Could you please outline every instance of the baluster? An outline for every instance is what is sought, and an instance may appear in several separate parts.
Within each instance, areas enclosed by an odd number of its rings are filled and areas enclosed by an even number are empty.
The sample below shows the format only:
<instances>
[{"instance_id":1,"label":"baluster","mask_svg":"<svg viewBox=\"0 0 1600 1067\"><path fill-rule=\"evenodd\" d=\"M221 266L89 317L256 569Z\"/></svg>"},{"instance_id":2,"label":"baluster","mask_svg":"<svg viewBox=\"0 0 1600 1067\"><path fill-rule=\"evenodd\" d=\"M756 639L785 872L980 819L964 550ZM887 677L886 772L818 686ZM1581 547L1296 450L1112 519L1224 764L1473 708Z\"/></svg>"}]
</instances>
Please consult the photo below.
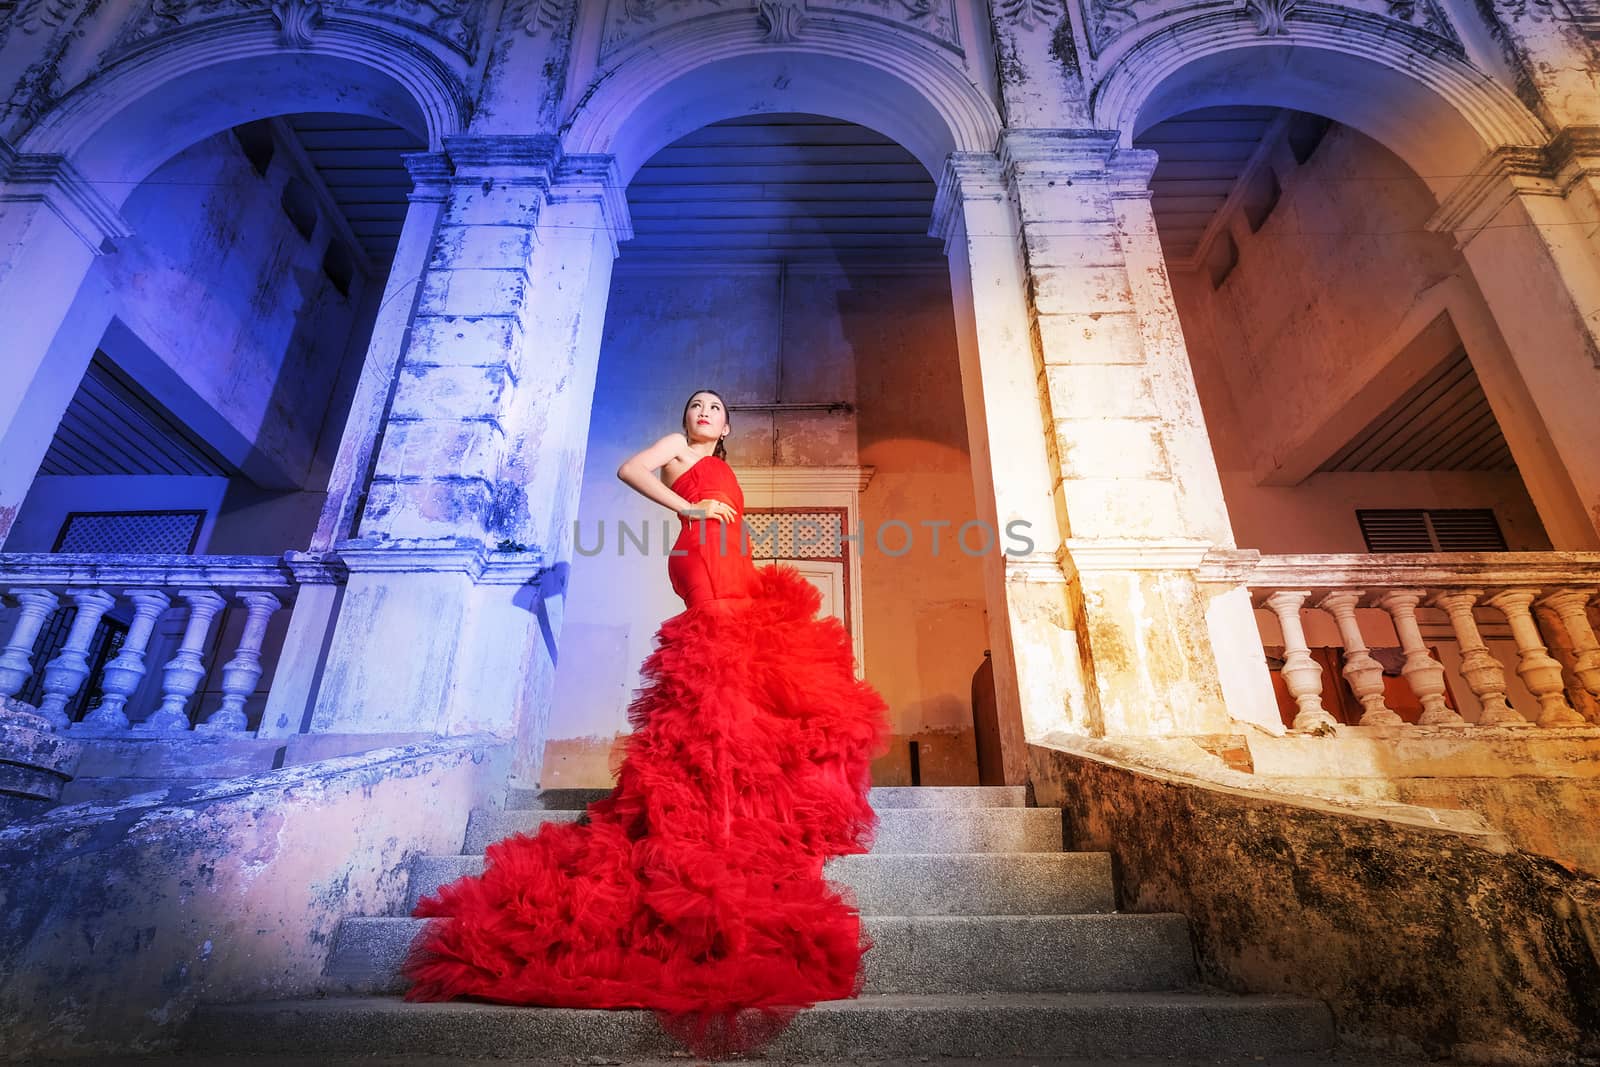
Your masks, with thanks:
<instances>
[{"instance_id":1,"label":"baluster","mask_svg":"<svg viewBox=\"0 0 1600 1067\"><path fill-rule=\"evenodd\" d=\"M1545 596L1539 603L1553 610L1565 627L1576 658L1571 669L1591 696L1600 699L1600 646L1587 615L1587 604L1594 592L1587 590L1563 589Z\"/></svg>"},{"instance_id":2,"label":"baluster","mask_svg":"<svg viewBox=\"0 0 1600 1067\"><path fill-rule=\"evenodd\" d=\"M1581 725L1587 722L1567 703L1559 664L1549 655L1529 609L1538 592L1531 588L1514 588L1501 591L1487 599L1484 603L1502 612L1512 630L1519 660L1516 672L1541 705L1541 714L1537 724L1542 726Z\"/></svg>"},{"instance_id":3,"label":"baluster","mask_svg":"<svg viewBox=\"0 0 1600 1067\"><path fill-rule=\"evenodd\" d=\"M140 725L140 730L181 732L191 729L186 706L205 676L201 651L213 620L225 603L223 598L209 589L179 590L179 596L189 604L189 615L179 650L163 669L163 698L159 709Z\"/></svg>"},{"instance_id":4,"label":"baluster","mask_svg":"<svg viewBox=\"0 0 1600 1067\"><path fill-rule=\"evenodd\" d=\"M115 603L115 597L100 590L85 589L71 591L68 595L77 608L64 647L44 668L44 696L39 711L57 730L66 727L71 722L63 709L86 680L89 673L87 654L101 618Z\"/></svg>"},{"instance_id":5,"label":"baluster","mask_svg":"<svg viewBox=\"0 0 1600 1067\"><path fill-rule=\"evenodd\" d=\"M1506 694L1506 681L1503 668L1498 659L1488 650L1473 616L1473 607L1483 595L1483 590L1472 589L1441 592L1429 602L1447 613L1463 656L1461 672L1482 709L1476 725L1531 726L1531 722L1510 706Z\"/></svg>"},{"instance_id":6,"label":"baluster","mask_svg":"<svg viewBox=\"0 0 1600 1067\"><path fill-rule=\"evenodd\" d=\"M0 657L0 698L12 698L19 692L33 673L31 662L33 646L46 619L59 603L59 597L53 592L37 589L13 589L7 594L18 602L20 612L18 620Z\"/></svg>"},{"instance_id":7,"label":"baluster","mask_svg":"<svg viewBox=\"0 0 1600 1067\"><path fill-rule=\"evenodd\" d=\"M1345 665L1342 672L1364 709L1359 725L1365 726L1402 724L1404 720L1385 704L1382 666L1372 657L1362 637L1359 623L1355 615L1355 607L1363 595L1363 591L1335 591L1324 596L1317 606L1333 615L1341 635L1345 653Z\"/></svg>"},{"instance_id":8,"label":"baluster","mask_svg":"<svg viewBox=\"0 0 1600 1067\"><path fill-rule=\"evenodd\" d=\"M1429 652L1415 617L1415 609L1425 595L1423 590L1398 589L1385 593L1378 603L1391 615L1404 653L1402 674L1423 705L1423 710L1417 721L1419 725L1465 726L1467 722L1445 702L1445 668Z\"/></svg>"},{"instance_id":9,"label":"baluster","mask_svg":"<svg viewBox=\"0 0 1600 1067\"><path fill-rule=\"evenodd\" d=\"M252 591L240 594L238 599L246 605L247 619L235 656L223 667L222 679L223 700L221 706L205 720L204 728L242 731L248 723L243 708L245 701L254 691L261 674L260 651L271 615L282 607L281 601L272 593Z\"/></svg>"},{"instance_id":10,"label":"baluster","mask_svg":"<svg viewBox=\"0 0 1600 1067\"><path fill-rule=\"evenodd\" d=\"M164 593L154 590L132 590L126 594L135 606L135 613L123 645L118 654L105 668L102 675L102 689L105 695L102 704L84 718L83 724L96 730L121 731L129 729L130 723L125 710L129 698L136 690L147 671L145 657L148 644L157 620L170 604L170 598Z\"/></svg>"},{"instance_id":11,"label":"baluster","mask_svg":"<svg viewBox=\"0 0 1600 1067\"><path fill-rule=\"evenodd\" d=\"M1321 704L1322 685L1321 680L1322 668L1310 655L1299 613L1304 602L1310 595L1309 591L1286 591L1276 591L1263 602L1278 618L1285 642L1285 662L1281 672L1289 692L1299 708L1291 727L1300 732L1336 727L1337 721Z\"/></svg>"}]
</instances>

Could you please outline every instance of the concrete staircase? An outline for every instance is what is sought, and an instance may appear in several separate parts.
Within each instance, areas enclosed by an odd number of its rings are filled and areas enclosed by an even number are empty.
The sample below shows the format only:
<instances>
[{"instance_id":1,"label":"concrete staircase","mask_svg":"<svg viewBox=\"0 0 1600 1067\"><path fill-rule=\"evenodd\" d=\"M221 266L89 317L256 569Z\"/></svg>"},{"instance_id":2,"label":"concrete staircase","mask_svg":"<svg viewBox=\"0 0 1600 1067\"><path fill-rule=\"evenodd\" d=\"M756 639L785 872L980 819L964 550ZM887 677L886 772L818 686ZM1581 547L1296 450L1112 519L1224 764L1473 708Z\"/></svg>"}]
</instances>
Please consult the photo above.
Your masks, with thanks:
<instances>
[{"instance_id":1,"label":"concrete staircase","mask_svg":"<svg viewBox=\"0 0 1600 1067\"><path fill-rule=\"evenodd\" d=\"M824 869L830 880L851 886L876 947L866 957L866 989L858 999L822 1003L803 1013L763 1053L770 1059L937 1057L1261 1056L1329 1051L1335 1042L1330 1014L1321 1003L1286 997L1228 995L1199 985L1186 919L1181 915L1117 913L1108 854L1064 852L1060 810L1025 807L1023 787L878 787L870 795L881 821L871 854L835 858ZM403 917L351 917L342 921L326 970L330 995L321 999L200 1007L183 1034L190 1052L323 1056L401 1054L491 1059L578 1056L645 1058L670 1054L676 1047L646 1011L579 1010L461 1003L409 1004L400 999L395 969L422 921ZM479 809L470 818L461 855L419 857L413 861L407 907L442 883L482 869L485 844L547 821L580 819L587 804L607 794L605 790L511 791L505 810Z\"/></svg>"}]
</instances>

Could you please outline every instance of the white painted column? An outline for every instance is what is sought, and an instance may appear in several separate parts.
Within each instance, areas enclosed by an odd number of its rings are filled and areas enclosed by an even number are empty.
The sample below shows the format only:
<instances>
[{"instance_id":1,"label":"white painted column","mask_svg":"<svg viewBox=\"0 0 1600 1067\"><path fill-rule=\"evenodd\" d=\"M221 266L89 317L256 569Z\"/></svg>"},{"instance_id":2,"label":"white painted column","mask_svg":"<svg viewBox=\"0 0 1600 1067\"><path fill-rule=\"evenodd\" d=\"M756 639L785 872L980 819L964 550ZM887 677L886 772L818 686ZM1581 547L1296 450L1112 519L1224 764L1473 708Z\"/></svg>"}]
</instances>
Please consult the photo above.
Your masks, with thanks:
<instances>
[{"instance_id":1,"label":"white painted column","mask_svg":"<svg viewBox=\"0 0 1600 1067\"><path fill-rule=\"evenodd\" d=\"M213 620L226 604L222 597L208 589L184 589L178 595L187 603L189 612L179 650L163 669L163 698L160 707L139 725L141 732L185 732L191 729L187 706L206 674L203 651Z\"/></svg>"},{"instance_id":2,"label":"white painted column","mask_svg":"<svg viewBox=\"0 0 1600 1067\"><path fill-rule=\"evenodd\" d=\"M48 358L59 333L68 322L68 312L96 256L109 247L109 242L130 232L111 202L86 183L63 156L17 155L0 140L0 321L5 322L5 385L0 388L0 528L0 545L4 542L92 351L93 338L76 369L60 359Z\"/></svg>"},{"instance_id":3,"label":"white painted column","mask_svg":"<svg viewBox=\"0 0 1600 1067\"><path fill-rule=\"evenodd\" d=\"M235 655L223 666L221 684L223 699L220 707L211 713L198 728L225 731L243 731L248 722L243 705L254 691L262 673L261 649L270 617L283 606L277 596L263 591L250 591L239 594L238 599L246 607L246 620Z\"/></svg>"},{"instance_id":4,"label":"white painted column","mask_svg":"<svg viewBox=\"0 0 1600 1067\"><path fill-rule=\"evenodd\" d=\"M1569 131L1545 149L1506 148L1490 154L1476 175L1463 180L1430 221L1429 227L1455 235L1564 471L1540 473L1542 483L1559 473L1569 480L1587 518L1587 528L1575 529L1568 523L1547 523L1556 549L1578 550L1600 547L1600 451L1594 447L1593 414L1600 406L1600 254L1593 241L1600 217L1587 184L1600 170L1600 134L1572 135Z\"/></svg>"},{"instance_id":5,"label":"white painted column","mask_svg":"<svg viewBox=\"0 0 1600 1067\"><path fill-rule=\"evenodd\" d=\"M404 157L414 184L399 240L367 347L366 355L329 479L327 499L309 549L323 552L352 534L366 490L400 360L448 188L448 162L441 153L418 153Z\"/></svg>"},{"instance_id":6,"label":"white painted column","mask_svg":"<svg viewBox=\"0 0 1600 1067\"><path fill-rule=\"evenodd\" d=\"M335 545L350 573L309 726L314 732L490 732L519 738L518 775L532 772L542 748L560 619L560 600L581 478L611 261L627 228L625 199L611 158L558 159L550 137L447 138L453 175L412 324L358 537ZM271 730L293 715L274 708Z\"/></svg>"},{"instance_id":7,"label":"white painted column","mask_svg":"<svg viewBox=\"0 0 1600 1067\"><path fill-rule=\"evenodd\" d=\"M1572 672L1591 696L1600 699L1600 643L1588 618L1587 605L1596 596L1593 589L1561 589L1544 597L1539 603L1555 613L1564 625L1573 653Z\"/></svg>"},{"instance_id":8,"label":"white painted column","mask_svg":"<svg viewBox=\"0 0 1600 1067\"><path fill-rule=\"evenodd\" d=\"M44 669L44 694L39 711L57 731L65 728L70 722L64 710L65 706L87 680L89 672L87 653L101 618L115 604L115 597L96 589L77 589L68 594L76 609L64 646Z\"/></svg>"},{"instance_id":9,"label":"white painted column","mask_svg":"<svg viewBox=\"0 0 1600 1067\"><path fill-rule=\"evenodd\" d=\"M1059 563L1061 520L1043 416L1041 368L1031 341L1019 220L997 156L986 153L956 153L949 156L939 182L931 233L944 239L950 267L961 376L978 516L996 535L997 550L982 559L998 716L1002 723L1019 723L1025 739L1038 739L1051 732L1099 733L1101 718L1082 671L1073 594ZM1002 746L1006 781L1026 781L1026 753L1018 746Z\"/></svg>"},{"instance_id":10,"label":"white painted column","mask_svg":"<svg viewBox=\"0 0 1600 1067\"><path fill-rule=\"evenodd\" d=\"M1268 701L1270 682L1247 598L1200 585L1197 571L1210 548L1233 546L1220 483L1166 274L1148 196L1154 153L1118 151L1115 132L1077 129L1010 129L1002 136L1002 166L1021 218L1033 340L1045 390L1046 432L1057 506L1066 535L1061 567L1074 582L1100 729L1107 734L1174 736L1224 732L1230 728L1230 703L1266 729L1283 729ZM1219 662L1218 648L1239 661Z\"/></svg>"},{"instance_id":11,"label":"white painted column","mask_svg":"<svg viewBox=\"0 0 1600 1067\"><path fill-rule=\"evenodd\" d=\"M8 592L7 596L18 603L19 615L4 649L0 653L0 698L14 697L33 674L31 659L33 646L45 621L59 604L59 596L54 592L38 589L15 589Z\"/></svg>"}]
</instances>

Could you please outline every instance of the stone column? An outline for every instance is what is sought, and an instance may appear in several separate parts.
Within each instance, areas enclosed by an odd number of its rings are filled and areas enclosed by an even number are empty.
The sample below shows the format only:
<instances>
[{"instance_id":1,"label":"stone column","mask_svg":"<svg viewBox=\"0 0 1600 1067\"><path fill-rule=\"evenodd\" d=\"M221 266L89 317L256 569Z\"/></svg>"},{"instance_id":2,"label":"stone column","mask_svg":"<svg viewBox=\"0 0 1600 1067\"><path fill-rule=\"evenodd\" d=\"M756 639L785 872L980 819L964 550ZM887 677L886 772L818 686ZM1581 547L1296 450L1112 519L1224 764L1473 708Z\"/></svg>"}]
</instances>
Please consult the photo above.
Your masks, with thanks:
<instances>
[{"instance_id":1,"label":"stone column","mask_svg":"<svg viewBox=\"0 0 1600 1067\"><path fill-rule=\"evenodd\" d=\"M417 302L421 278L427 266L448 189L448 159L441 153L416 153L404 157L414 184L398 244L368 344L366 356L329 479L327 498L310 547L313 552L327 551L337 541L351 536L359 514L386 415L399 361Z\"/></svg>"},{"instance_id":2,"label":"stone column","mask_svg":"<svg viewBox=\"0 0 1600 1067\"><path fill-rule=\"evenodd\" d=\"M1107 734L1178 735L1224 732L1232 714L1281 732L1249 597L1238 588L1202 588L1196 573L1208 549L1233 545L1221 487L1165 270L1149 200L1154 153L1118 150L1115 132L1077 129L1012 130L1003 135L1001 159L1021 217L1034 341L1042 366L1055 501L1067 532L1061 564L1081 594L1081 627L1102 727Z\"/></svg>"},{"instance_id":3,"label":"stone column","mask_svg":"<svg viewBox=\"0 0 1600 1067\"><path fill-rule=\"evenodd\" d=\"M1566 130L1544 149L1507 147L1488 155L1477 174L1461 181L1430 222L1430 228L1455 234L1562 468L1528 480L1556 549L1574 550L1600 548L1600 454L1593 446L1592 414L1600 405L1600 259L1595 253L1593 234L1600 221L1594 189L1600 173L1600 129ZM1580 507L1564 506L1560 482L1569 482Z\"/></svg>"},{"instance_id":4,"label":"stone column","mask_svg":"<svg viewBox=\"0 0 1600 1067\"><path fill-rule=\"evenodd\" d=\"M962 386L979 518L994 530L999 548L984 557L983 567L991 657L1002 736L1019 731L1026 739L1037 739L1052 731L1101 732L1098 709L1087 689L1080 660L1076 601L1057 560L1061 544L1061 517L1048 450L1041 367L1030 339L1031 326L1025 296L1027 277L1017 213L997 156L986 153L954 153L948 158L940 180L931 233L944 239L950 267ZM1026 745L1001 745L1005 782L1027 781Z\"/></svg>"},{"instance_id":5,"label":"stone column","mask_svg":"<svg viewBox=\"0 0 1600 1067\"><path fill-rule=\"evenodd\" d=\"M7 324L5 346L6 385L0 394L0 516L0 545L4 542L98 338L72 337L71 352L51 354L52 346L70 323L68 312L96 256L110 248L109 242L130 232L114 205L82 178L64 156L18 155L0 140L0 320Z\"/></svg>"},{"instance_id":6,"label":"stone column","mask_svg":"<svg viewBox=\"0 0 1600 1067\"><path fill-rule=\"evenodd\" d=\"M618 235L626 233L625 204L611 159L561 160L555 139L541 136L447 138L448 187L357 537L335 545L350 574L309 727L316 732L450 733L481 729L512 737L546 710L560 628L559 597L576 506L610 265ZM520 773L543 745L528 738Z\"/></svg>"}]
</instances>

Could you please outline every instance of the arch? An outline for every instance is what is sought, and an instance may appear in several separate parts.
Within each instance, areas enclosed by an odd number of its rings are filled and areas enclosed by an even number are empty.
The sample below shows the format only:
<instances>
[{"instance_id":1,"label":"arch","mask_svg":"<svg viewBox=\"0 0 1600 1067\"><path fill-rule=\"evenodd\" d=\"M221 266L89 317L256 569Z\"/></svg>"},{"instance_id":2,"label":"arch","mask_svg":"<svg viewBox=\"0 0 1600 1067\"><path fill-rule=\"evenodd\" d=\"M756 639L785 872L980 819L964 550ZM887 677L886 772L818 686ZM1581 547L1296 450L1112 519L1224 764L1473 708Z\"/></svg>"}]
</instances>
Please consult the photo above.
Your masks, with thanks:
<instances>
[{"instance_id":1,"label":"arch","mask_svg":"<svg viewBox=\"0 0 1600 1067\"><path fill-rule=\"evenodd\" d=\"M1545 145L1550 134L1510 91L1488 75L1451 56L1408 48L1357 20L1335 27L1293 22L1291 37L1259 35L1249 19L1231 14L1180 22L1140 39L1116 58L1092 95L1096 126L1120 131L1126 146L1144 129L1176 114L1207 106L1251 104L1293 108L1333 118L1374 138L1405 160L1441 201L1480 166L1487 153L1506 145Z\"/></svg>"},{"instance_id":2,"label":"arch","mask_svg":"<svg viewBox=\"0 0 1600 1067\"><path fill-rule=\"evenodd\" d=\"M269 15L249 22L197 27L128 57L73 90L17 143L19 152L63 154L117 206L141 181L170 157L209 135L253 119L306 111L326 111L365 115L394 123L423 138L436 151L445 136L463 130L467 108L464 90L439 59L418 49L414 42L380 29L337 24L321 27L311 48L286 50Z\"/></svg>"},{"instance_id":3,"label":"arch","mask_svg":"<svg viewBox=\"0 0 1600 1067\"><path fill-rule=\"evenodd\" d=\"M614 154L624 183L659 149L710 123L742 115L777 112L808 112L859 123L899 142L936 177L950 151L995 151L1002 122L992 102L946 61L892 28L862 21L842 27L819 20L800 39L780 46L763 41L753 19L728 15L702 19L651 36L647 46L633 48L600 77L574 111L563 130L567 152Z\"/></svg>"}]
</instances>

